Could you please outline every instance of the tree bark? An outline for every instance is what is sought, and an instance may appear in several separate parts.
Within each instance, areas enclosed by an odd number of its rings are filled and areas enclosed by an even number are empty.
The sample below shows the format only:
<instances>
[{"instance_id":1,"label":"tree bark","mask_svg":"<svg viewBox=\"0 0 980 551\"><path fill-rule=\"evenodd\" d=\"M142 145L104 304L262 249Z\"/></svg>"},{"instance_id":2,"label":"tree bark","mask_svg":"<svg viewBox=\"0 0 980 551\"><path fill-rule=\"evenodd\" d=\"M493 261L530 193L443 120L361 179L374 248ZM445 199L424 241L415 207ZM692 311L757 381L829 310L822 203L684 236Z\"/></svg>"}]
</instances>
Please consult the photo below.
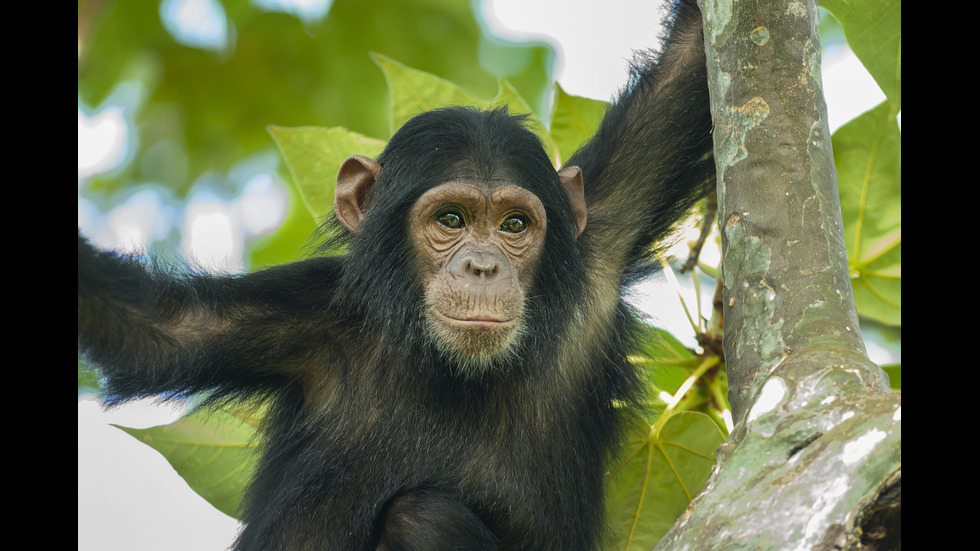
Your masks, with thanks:
<instances>
[{"instance_id":1,"label":"tree bark","mask_svg":"<svg viewBox=\"0 0 980 551\"><path fill-rule=\"evenodd\" d=\"M884 549L901 548L901 395L890 391L886 374L867 358L850 285L831 143L821 85L817 1L700 0L705 23L705 39L712 105L719 214L723 251L724 348L735 429L719 451L715 471L703 491L655 549Z\"/></svg>"}]
</instances>

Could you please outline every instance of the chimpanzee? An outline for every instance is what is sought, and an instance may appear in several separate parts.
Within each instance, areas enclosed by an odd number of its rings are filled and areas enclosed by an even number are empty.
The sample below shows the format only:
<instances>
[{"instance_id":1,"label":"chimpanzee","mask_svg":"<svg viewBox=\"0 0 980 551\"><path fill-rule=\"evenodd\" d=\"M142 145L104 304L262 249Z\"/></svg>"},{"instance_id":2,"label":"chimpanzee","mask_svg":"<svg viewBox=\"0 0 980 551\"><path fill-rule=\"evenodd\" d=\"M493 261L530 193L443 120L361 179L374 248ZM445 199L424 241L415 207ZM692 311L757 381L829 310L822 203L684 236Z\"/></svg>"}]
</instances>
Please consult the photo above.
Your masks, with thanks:
<instances>
[{"instance_id":1,"label":"chimpanzee","mask_svg":"<svg viewBox=\"0 0 980 551\"><path fill-rule=\"evenodd\" d=\"M238 276L177 275L113 253L98 251L79 233L78 282L78 339L80 355L102 368L110 402L163 393L169 397L203 393L211 400L263 398L269 405L263 455L246 497L237 549L593 549L603 535L603 466L618 441L623 405L636 404L643 384L626 355L639 320L621 298L623 285L644 271L655 244L713 181L708 94L700 15L694 0L676 3L661 54L640 60L627 87L605 116L596 135L557 171L523 118L499 109L444 108L416 116L397 132L377 160L351 156L338 171L334 219L326 230L331 245L345 244L344 257L320 255L298 262Z\"/></svg>"}]
</instances>

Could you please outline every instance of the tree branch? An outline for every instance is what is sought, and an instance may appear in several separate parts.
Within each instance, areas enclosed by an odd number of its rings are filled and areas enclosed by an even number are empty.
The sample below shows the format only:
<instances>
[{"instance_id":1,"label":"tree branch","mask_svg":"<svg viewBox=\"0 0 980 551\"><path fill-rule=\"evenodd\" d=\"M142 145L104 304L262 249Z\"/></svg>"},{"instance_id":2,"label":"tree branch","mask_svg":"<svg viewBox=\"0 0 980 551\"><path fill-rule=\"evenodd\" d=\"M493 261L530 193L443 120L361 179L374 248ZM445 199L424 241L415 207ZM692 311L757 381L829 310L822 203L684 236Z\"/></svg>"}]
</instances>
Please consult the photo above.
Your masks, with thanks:
<instances>
[{"instance_id":1,"label":"tree branch","mask_svg":"<svg viewBox=\"0 0 980 551\"><path fill-rule=\"evenodd\" d=\"M889 543L900 540L901 480L901 395L890 391L886 375L866 357L849 279L835 171L820 76L820 53L817 1L744 0L738 3L701 0L712 102L719 216L723 250L725 353L735 429L719 451L717 466L705 489L656 549L783 549L888 548Z\"/></svg>"}]
</instances>

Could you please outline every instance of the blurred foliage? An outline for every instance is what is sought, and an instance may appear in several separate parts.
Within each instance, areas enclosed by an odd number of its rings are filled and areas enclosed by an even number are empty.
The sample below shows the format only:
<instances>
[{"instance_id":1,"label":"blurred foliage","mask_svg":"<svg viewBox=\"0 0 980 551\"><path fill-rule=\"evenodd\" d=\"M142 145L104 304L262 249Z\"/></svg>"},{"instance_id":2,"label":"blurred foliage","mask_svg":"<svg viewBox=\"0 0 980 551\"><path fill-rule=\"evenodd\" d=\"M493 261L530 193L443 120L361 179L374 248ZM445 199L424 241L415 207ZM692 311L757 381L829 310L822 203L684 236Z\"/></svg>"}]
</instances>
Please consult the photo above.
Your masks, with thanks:
<instances>
[{"instance_id":1,"label":"blurred foliage","mask_svg":"<svg viewBox=\"0 0 980 551\"><path fill-rule=\"evenodd\" d=\"M179 43L164 25L159 2L131 2L116 0L79 0L78 5L78 106L92 115L108 104L121 105L135 130L133 157L123 167L86 181L85 195L109 206L131 186L151 184L164 187L181 200L204 174L233 193L245 182L226 176L235 164L260 152L273 152L274 145L265 130L268 125L297 126L341 126L371 137L387 138L391 126L388 110L379 108L387 103L385 80L368 54L377 52L451 80L487 98L496 92L498 76L506 76L539 115L547 112L554 51L546 44L505 42L484 33L470 3L453 0L334 0L321 20L305 20L290 14L266 11L248 0L223 0L214 4L224 11L229 35L224 48L213 50L189 47ZM251 264L259 266L291 260L304 247L314 226L303 208L292 211L281 231L253 246Z\"/></svg>"},{"instance_id":2,"label":"blurred foliage","mask_svg":"<svg viewBox=\"0 0 980 551\"><path fill-rule=\"evenodd\" d=\"M553 53L546 45L517 45L494 42L482 32L469 3L449 0L335 0L321 23L305 23L292 15L265 11L244 0L226 0L224 4L231 36L226 50L219 52L183 46L164 28L157 2L79 1L78 93L80 102L92 109L101 105L123 83L137 83L141 91L134 107L141 151L126 170L100 181L107 188L138 180L158 182L184 192L197 176L209 170L227 170L234 162L272 145L264 130L267 124L344 126L368 135L386 136L389 125L386 111L377 107L385 102L385 82L368 56L370 51L385 54L418 68L441 75L487 96L495 92L496 78L484 69L480 58L508 53L515 62L506 76L541 110L545 104ZM186 174L174 174L142 162L144 152L163 139L181 146L189 158ZM481 45L492 53L480 56Z\"/></svg>"}]
</instances>

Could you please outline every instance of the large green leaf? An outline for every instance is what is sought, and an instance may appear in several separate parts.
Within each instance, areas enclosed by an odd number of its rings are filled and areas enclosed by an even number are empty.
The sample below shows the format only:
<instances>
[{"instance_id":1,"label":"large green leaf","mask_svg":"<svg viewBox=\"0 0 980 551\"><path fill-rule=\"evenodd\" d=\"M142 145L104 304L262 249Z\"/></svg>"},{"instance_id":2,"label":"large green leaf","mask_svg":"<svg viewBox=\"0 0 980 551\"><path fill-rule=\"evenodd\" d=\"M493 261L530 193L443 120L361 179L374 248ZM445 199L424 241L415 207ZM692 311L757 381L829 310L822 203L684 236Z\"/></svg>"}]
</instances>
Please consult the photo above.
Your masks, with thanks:
<instances>
[{"instance_id":1,"label":"large green leaf","mask_svg":"<svg viewBox=\"0 0 980 551\"><path fill-rule=\"evenodd\" d=\"M459 105L482 107L488 107L491 102L476 97L455 84L430 73L411 68L381 54L372 54L372 58L382 70L386 80L391 98L392 125L390 130L392 134L411 118L425 111L441 107Z\"/></svg>"},{"instance_id":2,"label":"large green leaf","mask_svg":"<svg viewBox=\"0 0 980 551\"><path fill-rule=\"evenodd\" d=\"M350 155L359 154L377 158L385 143L342 128L301 127L297 128L284 128L270 125L268 129L279 149L306 206L317 220L321 220L332 211L336 178L341 165Z\"/></svg>"},{"instance_id":3,"label":"large green leaf","mask_svg":"<svg viewBox=\"0 0 980 551\"><path fill-rule=\"evenodd\" d=\"M249 414L221 409L196 412L168 425L139 429L116 426L161 453L193 490L222 512L237 518L243 492L253 475L257 440L257 419Z\"/></svg>"},{"instance_id":4,"label":"large green leaf","mask_svg":"<svg viewBox=\"0 0 980 551\"><path fill-rule=\"evenodd\" d=\"M677 339L665 330L646 325L643 325L634 350L630 350L630 360L645 372L648 385L651 410L644 413L650 423L661 413L663 402L659 397L662 393L674 395L700 362L700 358L687 348Z\"/></svg>"},{"instance_id":5,"label":"large green leaf","mask_svg":"<svg viewBox=\"0 0 980 551\"><path fill-rule=\"evenodd\" d=\"M859 314L892 325L901 325L901 134L890 105L886 101L840 128L833 136L834 159L837 172L850 272Z\"/></svg>"},{"instance_id":6,"label":"large green leaf","mask_svg":"<svg viewBox=\"0 0 980 551\"><path fill-rule=\"evenodd\" d=\"M901 110L901 0L821 0L820 5L830 11L841 24L849 45L878 84L894 108L894 114Z\"/></svg>"},{"instance_id":7,"label":"large green leaf","mask_svg":"<svg viewBox=\"0 0 980 551\"><path fill-rule=\"evenodd\" d=\"M514 87L504 79L500 81L497 95L493 99L487 100L476 97L455 84L432 74L408 67L389 58L378 54L371 55L384 73L392 100L392 133L411 118L425 111L448 106L471 106L479 108L488 108L494 106L506 106L511 113L531 114L530 127L540 138L550 158L557 160L557 149L551 136L544 125L533 116L531 107Z\"/></svg>"},{"instance_id":8,"label":"large green leaf","mask_svg":"<svg viewBox=\"0 0 980 551\"><path fill-rule=\"evenodd\" d=\"M608 104L601 101L567 94L560 86L556 85L556 93L554 107L552 112L550 129L562 161L566 161L570 156L594 134L604 114Z\"/></svg>"},{"instance_id":9,"label":"large green leaf","mask_svg":"<svg viewBox=\"0 0 980 551\"><path fill-rule=\"evenodd\" d=\"M725 440L722 432L708 416L697 412L674 413L658 433L648 423L636 414L631 420L621 458L610 471L607 487L607 513L611 534L604 548L610 550L649 550L659 541L705 484L715 461L715 450Z\"/></svg>"}]
</instances>

